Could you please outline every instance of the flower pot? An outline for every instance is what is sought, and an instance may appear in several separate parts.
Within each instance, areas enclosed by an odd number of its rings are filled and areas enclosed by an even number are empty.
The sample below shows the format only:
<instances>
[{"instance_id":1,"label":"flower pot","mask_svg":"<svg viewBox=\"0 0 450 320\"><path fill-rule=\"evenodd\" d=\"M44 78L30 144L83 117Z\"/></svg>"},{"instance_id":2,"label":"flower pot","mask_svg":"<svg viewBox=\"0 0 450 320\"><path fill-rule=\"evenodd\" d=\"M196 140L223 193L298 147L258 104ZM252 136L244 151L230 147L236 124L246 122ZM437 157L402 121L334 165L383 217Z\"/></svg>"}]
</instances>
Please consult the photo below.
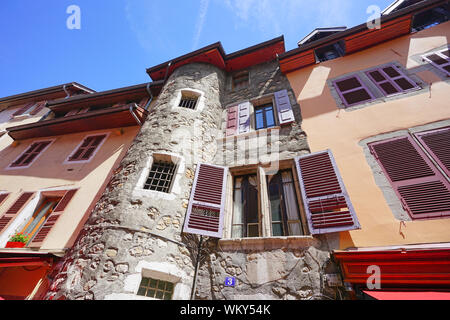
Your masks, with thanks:
<instances>
[{"instance_id":1,"label":"flower pot","mask_svg":"<svg viewBox=\"0 0 450 320\"><path fill-rule=\"evenodd\" d=\"M26 243L22 242L7 242L5 248L21 248L25 247Z\"/></svg>"}]
</instances>

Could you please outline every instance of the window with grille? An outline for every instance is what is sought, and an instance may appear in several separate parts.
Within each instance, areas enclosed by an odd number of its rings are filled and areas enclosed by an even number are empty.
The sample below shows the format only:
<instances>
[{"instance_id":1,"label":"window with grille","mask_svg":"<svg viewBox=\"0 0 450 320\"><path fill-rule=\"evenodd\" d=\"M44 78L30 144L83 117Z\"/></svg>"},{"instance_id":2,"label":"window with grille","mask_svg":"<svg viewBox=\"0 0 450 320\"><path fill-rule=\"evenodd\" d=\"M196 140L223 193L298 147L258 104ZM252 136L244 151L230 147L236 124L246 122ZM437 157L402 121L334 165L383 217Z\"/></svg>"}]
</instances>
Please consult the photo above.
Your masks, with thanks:
<instances>
[{"instance_id":1,"label":"window with grille","mask_svg":"<svg viewBox=\"0 0 450 320\"><path fill-rule=\"evenodd\" d=\"M450 48L445 48L447 49L440 50L430 54L423 56L424 60L428 61L430 63L435 67L444 72L449 78L450 74Z\"/></svg>"},{"instance_id":2,"label":"window with grille","mask_svg":"<svg viewBox=\"0 0 450 320\"><path fill-rule=\"evenodd\" d=\"M171 300L173 295L174 289L174 284L170 282L151 278L147 278L143 277L140 284L137 294L143 296L159 299L166 300Z\"/></svg>"},{"instance_id":3,"label":"window with grille","mask_svg":"<svg viewBox=\"0 0 450 320\"><path fill-rule=\"evenodd\" d=\"M361 103L368 102L374 99L374 96L365 85L357 75L355 75L344 79L332 82L335 88L346 107L350 107Z\"/></svg>"},{"instance_id":4,"label":"window with grille","mask_svg":"<svg viewBox=\"0 0 450 320\"><path fill-rule=\"evenodd\" d=\"M182 95L178 106L181 107L189 109L195 109L198 101L198 96L192 93L182 92Z\"/></svg>"},{"instance_id":5,"label":"window with grille","mask_svg":"<svg viewBox=\"0 0 450 320\"><path fill-rule=\"evenodd\" d=\"M173 162L161 161L156 160L153 163L151 168L147 179L144 185L144 189L145 189L169 193L171 188L175 173L176 166Z\"/></svg>"},{"instance_id":6,"label":"window with grille","mask_svg":"<svg viewBox=\"0 0 450 320\"><path fill-rule=\"evenodd\" d=\"M38 157L52 142L53 141L38 141L40 142L35 142L31 144L31 146L14 161L9 167L12 168L29 167Z\"/></svg>"}]
</instances>

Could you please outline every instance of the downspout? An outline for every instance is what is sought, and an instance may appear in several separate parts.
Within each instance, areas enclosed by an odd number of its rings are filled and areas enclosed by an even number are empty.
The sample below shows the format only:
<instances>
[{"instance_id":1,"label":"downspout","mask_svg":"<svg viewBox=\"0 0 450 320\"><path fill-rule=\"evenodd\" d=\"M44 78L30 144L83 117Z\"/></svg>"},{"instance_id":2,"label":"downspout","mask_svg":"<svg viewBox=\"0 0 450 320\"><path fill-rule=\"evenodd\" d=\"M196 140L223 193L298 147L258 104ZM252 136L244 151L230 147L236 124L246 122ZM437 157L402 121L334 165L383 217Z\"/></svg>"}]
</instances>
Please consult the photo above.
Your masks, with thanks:
<instances>
[{"instance_id":1,"label":"downspout","mask_svg":"<svg viewBox=\"0 0 450 320\"><path fill-rule=\"evenodd\" d=\"M190 300L194 300L194 295L195 295L197 279L199 266L200 261L200 257L202 248L203 236L200 235L200 239L198 244L196 261L195 268L195 270L191 292Z\"/></svg>"},{"instance_id":2,"label":"downspout","mask_svg":"<svg viewBox=\"0 0 450 320\"><path fill-rule=\"evenodd\" d=\"M153 95L150 89L150 84L152 83L148 83L146 87L146 89L150 97L149 101L147 103L144 108L144 110L148 111L148 109L153 100Z\"/></svg>"},{"instance_id":3,"label":"downspout","mask_svg":"<svg viewBox=\"0 0 450 320\"><path fill-rule=\"evenodd\" d=\"M136 115L133 110L133 109L137 108L137 107L136 103L132 103L129 108L130 112L136 121L139 126L143 125L142 124L142 123Z\"/></svg>"},{"instance_id":4,"label":"downspout","mask_svg":"<svg viewBox=\"0 0 450 320\"><path fill-rule=\"evenodd\" d=\"M64 84L63 87L63 89L66 94L66 98L69 98L70 97L70 93L67 91L66 86L68 85Z\"/></svg>"},{"instance_id":5,"label":"downspout","mask_svg":"<svg viewBox=\"0 0 450 320\"><path fill-rule=\"evenodd\" d=\"M166 69L166 70L163 83L164 83L166 82L169 69L172 63L172 61L170 61L167 66Z\"/></svg>"}]
</instances>

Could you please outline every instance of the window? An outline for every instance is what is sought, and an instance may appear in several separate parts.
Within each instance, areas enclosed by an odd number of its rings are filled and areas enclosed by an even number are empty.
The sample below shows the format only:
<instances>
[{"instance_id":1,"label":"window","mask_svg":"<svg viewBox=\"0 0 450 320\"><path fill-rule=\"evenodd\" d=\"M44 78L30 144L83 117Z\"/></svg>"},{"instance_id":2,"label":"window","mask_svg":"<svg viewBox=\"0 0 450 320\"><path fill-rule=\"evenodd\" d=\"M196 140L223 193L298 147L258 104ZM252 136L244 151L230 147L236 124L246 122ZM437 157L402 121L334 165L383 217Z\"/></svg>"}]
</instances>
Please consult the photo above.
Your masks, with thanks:
<instances>
[{"instance_id":1,"label":"window","mask_svg":"<svg viewBox=\"0 0 450 320\"><path fill-rule=\"evenodd\" d=\"M104 142L106 140L107 134L102 134L98 135L94 135L86 137L82 142L76 149L68 158L67 162L85 162L89 161Z\"/></svg>"},{"instance_id":2,"label":"window","mask_svg":"<svg viewBox=\"0 0 450 320\"><path fill-rule=\"evenodd\" d=\"M448 147L450 139L450 127L437 130L427 131L380 141L369 144L370 151L375 157L389 182L399 198L403 207L413 219L417 219L450 216L450 181L445 177L450 171L450 164L448 160Z\"/></svg>"},{"instance_id":3,"label":"window","mask_svg":"<svg viewBox=\"0 0 450 320\"><path fill-rule=\"evenodd\" d=\"M375 83L385 96L387 96L411 90L417 89L418 87L415 82L410 79L406 76L394 65L392 65L379 68L377 68L366 72L369 78Z\"/></svg>"},{"instance_id":4,"label":"window","mask_svg":"<svg viewBox=\"0 0 450 320\"><path fill-rule=\"evenodd\" d=\"M316 57L318 62L322 62L334 59L341 57L345 55L345 51L343 42L337 42L339 43L332 44L315 50Z\"/></svg>"},{"instance_id":5,"label":"window","mask_svg":"<svg viewBox=\"0 0 450 320\"><path fill-rule=\"evenodd\" d=\"M232 227L232 238L253 237L257 237L260 235L259 230L258 193L257 176L255 175L238 176L234 178L234 197L233 202L234 206L233 210Z\"/></svg>"},{"instance_id":6,"label":"window","mask_svg":"<svg viewBox=\"0 0 450 320\"><path fill-rule=\"evenodd\" d=\"M91 109L88 107L84 108L76 108L69 111L64 115L66 117L78 114L82 114L87 112Z\"/></svg>"},{"instance_id":7,"label":"window","mask_svg":"<svg viewBox=\"0 0 450 320\"><path fill-rule=\"evenodd\" d=\"M53 141L39 141L32 143L30 147L17 158L9 167L10 168L25 168L30 167L33 162L38 158L40 154L46 150L50 145Z\"/></svg>"},{"instance_id":8,"label":"window","mask_svg":"<svg viewBox=\"0 0 450 320\"><path fill-rule=\"evenodd\" d=\"M416 32L422 30L427 29L436 25L440 24L449 20L449 14L448 5L449 4L437 7L431 9L417 14L413 17L412 30Z\"/></svg>"},{"instance_id":9,"label":"window","mask_svg":"<svg viewBox=\"0 0 450 320\"><path fill-rule=\"evenodd\" d=\"M263 105L259 106L255 106L255 126L256 130L273 127L275 126L275 122L274 111L273 103Z\"/></svg>"},{"instance_id":10,"label":"window","mask_svg":"<svg viewBox=\"0 0 450 320\"><path fill-rule=\"evenodd\" d=\"M161 161L156 160L153 163L151 168L147 179L144 185L144 189L152 190L167 193L169 193L174 177L176 166L173 162Z\"/></svg>"},{"instance_id":11,"label":"window","mask_svg":"<svg viewBox=\"0 0 450 320\"><path fill-rule=\"evenodd\" d=\"M183 92L178 106L181 107L191 109L195 109L197 104L198 98L199 97L192 94L188 94L184 92Z\"/></svg>"},{"instance_id":12,"label":"window","mask_svg":"<svg viewBox=\"0 0 450 320\"><path fill-rule=\"evenodd\" d=\"M249 83L249 72L247 71L242 71L232 76L232 86L233 90L237 90L248 87Z\"/></svg>"},{"instance_id":13,"label":"window","mask_svg":"<svg viewBox=\"0 0 450 320\"><path fill-rule=\"evenodd\" d=\"M445 73L448 76L446 77L450 76L450 49L448 48L423 56L424 59L429 62L434 66Z\"/></svg>"},{"instance_id":14,"label":"window","mask_svg":"<svg viewBox=\"0 0 450 320\"><path fill-rule=\"evenodd\" d=\"M171 300L173 295L174 289L174 284L170 282L156 279L143 277L140 284L137 294L139 295L158 299Z\"/></svg>"},{"instance_id":15,"label":"window","mask_svg":"<svg viewBox=\"0 0 450 320\"><path fill-rule=\"evenodd\" d=\"M41 111L46 105L47 101L42 101L36 103L34 102L28 103L23 106L14 112L12 116L14 117L18 117L24 115L35 115Z\"/></svg>"},{"instance_id":16,"label":"window","mask_svg":"<svg viewBox=\"0 0 450 320\"><path fill-rule=\"evenodd\" d=\"M370 101L374 99L373 95L363 83L359 77L356 75L340 80L334 81L333 84L338 93L346 107L349 107L358 104Z\"/></svg>"},{"instance_id":17,"label":"window","mask_svg":"<svg viewBox=\"0 0 450 320\"><path fill-rule=\"evenodd\" d=\"M301 235L303 234L299 214L299 207L296 196L294 182L291 170L288 170L277 173L276 175L267 176L268 189L272 224L272 236L286 236Z\"/></svg>"}]
</instances>

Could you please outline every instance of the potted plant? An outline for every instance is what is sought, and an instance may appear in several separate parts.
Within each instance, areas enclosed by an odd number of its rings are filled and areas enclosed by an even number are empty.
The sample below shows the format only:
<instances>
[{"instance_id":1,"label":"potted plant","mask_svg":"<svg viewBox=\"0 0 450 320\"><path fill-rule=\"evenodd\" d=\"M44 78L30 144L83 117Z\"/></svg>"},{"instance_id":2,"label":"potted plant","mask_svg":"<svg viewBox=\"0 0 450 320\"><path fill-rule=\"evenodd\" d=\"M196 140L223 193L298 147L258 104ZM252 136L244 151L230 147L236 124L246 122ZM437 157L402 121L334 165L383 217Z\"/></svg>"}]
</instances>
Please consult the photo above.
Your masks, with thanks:
<instances>
[{"instance_id":1,"label":"potted plant","mask_svg":"<svg viewBox=\"0 0 450 320\"><path fill-rule=\"evenodd\" d=\"M29 235L23 234L25 233L19 232L21 233L17 233L13 236L10 239L7 243L5 247L8 248L21 248L25 246L29 240L30 239Z\"/></svg>"}]
</instances>

